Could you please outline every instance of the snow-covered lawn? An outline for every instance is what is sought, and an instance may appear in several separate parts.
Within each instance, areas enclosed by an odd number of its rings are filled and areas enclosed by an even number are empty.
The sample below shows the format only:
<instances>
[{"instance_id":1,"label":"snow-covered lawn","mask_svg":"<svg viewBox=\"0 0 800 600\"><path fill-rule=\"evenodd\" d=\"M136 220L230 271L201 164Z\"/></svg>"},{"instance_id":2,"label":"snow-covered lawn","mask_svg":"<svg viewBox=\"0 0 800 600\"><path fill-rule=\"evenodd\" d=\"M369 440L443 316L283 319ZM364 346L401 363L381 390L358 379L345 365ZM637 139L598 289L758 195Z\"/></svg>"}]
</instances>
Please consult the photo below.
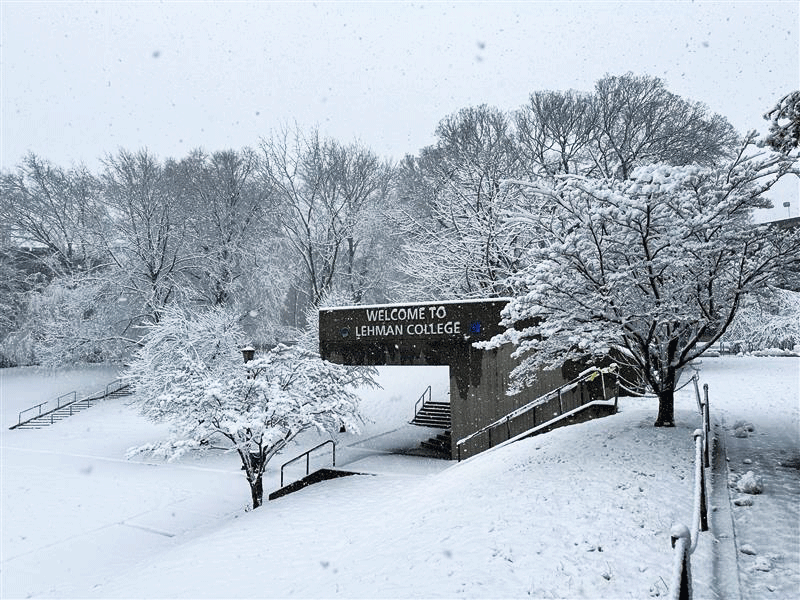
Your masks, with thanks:
<instances>
[{"instance_id":1,"label":"snow-covered lawn","mask_svg":"<svg viewBox=\"0 0 800 600\"><path fill-rule=\"evenodd\" d=\"M360 435L341 434L336 463L372 475L354 476L321 483L246 513L249 492L235 456L216 452L168 464L123 458L127 448L162 437L166 429L143 421L120 400L110 400L53 427L35 431L9 431L24 396L37 403L41 377L22 377L18 370L0 371L2 410L2 542L0 597L430 597L639 598L665 594L672 560L668 531L674 522L691 522L693 431L699 424L692 386L677 393L676 429L654 429L655 400L623 398L619 415L563 429L488 452L463 463L387 454L397 443L414 444L429 432L405 425L422 390L431 382L436 397L447 395L446 369L381 369L384 390L364 393L364 409L371 421ZM728 452L736 452L735 442L762 443L764 452L749 449L751 464L736 463L764 476L765 490L750 507L736 507L736 522L758 555L742 555L742 589L755 592L745 597L779 597L797 581L797 505L796 470L770 467L761 456L798 454L799 358L722 357L703 360L701 382L708 382L714 416L728 427L741 418L754 424L755 436L729 439ZM693 562L697 597L712 597L712 534L702 534ZM276 489L280 463L321 441L310 434L270 465L264 489ZM770 572L750 568L759 555L771 560ZM770 432L772 424L786 430L777 447Z\"/></svg>"}]
</instances>

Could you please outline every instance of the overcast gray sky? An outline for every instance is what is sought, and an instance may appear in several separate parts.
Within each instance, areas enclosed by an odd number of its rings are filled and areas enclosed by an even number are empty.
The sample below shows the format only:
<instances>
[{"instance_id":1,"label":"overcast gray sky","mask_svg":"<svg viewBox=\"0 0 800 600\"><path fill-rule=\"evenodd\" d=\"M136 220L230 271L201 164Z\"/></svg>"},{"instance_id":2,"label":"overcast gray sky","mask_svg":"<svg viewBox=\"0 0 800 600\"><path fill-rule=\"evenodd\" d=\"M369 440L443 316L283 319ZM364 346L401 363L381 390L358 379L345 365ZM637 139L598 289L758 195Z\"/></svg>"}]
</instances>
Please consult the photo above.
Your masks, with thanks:
<instances>
[{"instance_id":1,"label":"overcast gray sky","mask_svg":"<svg viewBox=\"0 0 800 600\"><path fill-rule=\"evenodd\" d=\"M738 130L767 129L761 116L784 94L800 87L800 1L769 2L271 2L47 2L0 0L2 51L0 59L0 168L11 169L30 150L62 166L84 163L95 171L105 153L146 147L161 157L181 157L197 146L210 151L251 146L283 124L297 122L302 128L318 125L323 133L344 142L359 139L381 156L399 159L432 143L437 122L463 107L485 103L510 111L525 103L532 90L590 90L600 76L628 72L662 77L670 90L726 116Z\"/></svg>"}]
</instances>

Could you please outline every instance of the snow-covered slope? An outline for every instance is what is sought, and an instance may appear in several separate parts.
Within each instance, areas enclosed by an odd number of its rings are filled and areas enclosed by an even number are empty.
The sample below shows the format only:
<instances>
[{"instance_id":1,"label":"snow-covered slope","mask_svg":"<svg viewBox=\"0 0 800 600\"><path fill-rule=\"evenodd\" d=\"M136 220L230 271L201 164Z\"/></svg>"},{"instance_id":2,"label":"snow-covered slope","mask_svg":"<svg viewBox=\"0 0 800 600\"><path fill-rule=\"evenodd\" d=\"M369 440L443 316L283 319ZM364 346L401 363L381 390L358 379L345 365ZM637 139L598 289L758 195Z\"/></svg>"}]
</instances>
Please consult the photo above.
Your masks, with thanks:
<instances>
[{"instance_id":1,"label":"snow-covered slope","mask_svg":"<svg viewBox=\"0 0 800 600\"><path fill-rule=\"evenodd\" d=\"M675 521L690 523L693 445L691 433L699 424L691 385L678 393L676 429L653 429L656 408L654 399L622 399L620 414L519 442L461 463L385 455L376 444L371 452L359 454L381 431L400 430L428 378L441 388L447 381L440 371L383 370L386 389L364 398L372 422L361 435L339 440L363 471L381 473L327 481L245 513L248 491L234 456L216 453L171 464L132 462L122 459L126 447L156 438L164 430L143 421L119 400L107 402L52 428L32 432L2 431L2 597L431 597L638 598L664 594L671 567L669 529ZM799 358L726 358L704 360L701 382L709 382L712 403L727 420L736 410L756 414L767 397L771 412L785 415L784 421L796 424ZM711 597L713 536L705 533L693 558L697 597ZM765 524L785 517L758 498L752 509L768 510L757 517ZM746 373L750 385L727 384L733 373ZM269 472L268 490L275 485L281 457ZM791 558L791 545L773 550ZM302 441L304 449L315 442L310 437Z\"/></svg>"}]
</instances>

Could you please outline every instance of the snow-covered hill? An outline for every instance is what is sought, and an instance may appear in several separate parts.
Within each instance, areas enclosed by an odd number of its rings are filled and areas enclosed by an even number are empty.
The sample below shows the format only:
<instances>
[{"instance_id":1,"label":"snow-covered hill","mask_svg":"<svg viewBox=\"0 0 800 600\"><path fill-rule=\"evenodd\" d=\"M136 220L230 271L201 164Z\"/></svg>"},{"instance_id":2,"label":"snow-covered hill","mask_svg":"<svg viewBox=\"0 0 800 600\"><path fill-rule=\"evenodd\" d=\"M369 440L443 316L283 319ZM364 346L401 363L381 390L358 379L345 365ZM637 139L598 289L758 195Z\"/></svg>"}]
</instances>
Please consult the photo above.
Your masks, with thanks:
<instances>
[{"instance_id":1,"label":"snow-covered hill","mask_svg":"<svg viewBox=\"0 0 800 600\"><path fill-rule=\"evenodd\" d=\"M382 431L409 437L405 424L416 399L429 382L446 394L446 371L423 368L381 370L385 389L365 394L364 409L372 421L359 436L342 435L340 459L369 474L324 482L246 513L248 491L236 457L217 452L168 464L124 460L126 448L163 436L164 428L143 421L119 400L109 401L56 426L38 431L2 431L2 552L0 597L396 597L640 598L665 594L671 566L669 531L673 523L691 521L693 430L699 425L692 386L677 393L676 429L654 429L655 399L623 398L619 415L562 429L488 452L461 463L387 454L381 447ZM768 446L776 423L782 424L780 444L797 453L800 358L723 357L704 360L700 380L709 383L715 419L726 427L746 417ZM756 598L771 585L778 594L789 589L771 580L777 573L789 586L798 581L798 510L788 516L786 502L773 502L770 487L746 510L748 543L771 561L772 572L754 569L741 583ZM714 535L704 533L693 561L697 597L712 597ZM0 371L4 423L16 419L16 407L6 400L40 384L10 370ZM265 488L277 488L278 467L294 450L271 466ZM769 536L778 522L790 535ZM304 449L319 441L307 435L299 444Z\"/></svg>"}]
</instances>

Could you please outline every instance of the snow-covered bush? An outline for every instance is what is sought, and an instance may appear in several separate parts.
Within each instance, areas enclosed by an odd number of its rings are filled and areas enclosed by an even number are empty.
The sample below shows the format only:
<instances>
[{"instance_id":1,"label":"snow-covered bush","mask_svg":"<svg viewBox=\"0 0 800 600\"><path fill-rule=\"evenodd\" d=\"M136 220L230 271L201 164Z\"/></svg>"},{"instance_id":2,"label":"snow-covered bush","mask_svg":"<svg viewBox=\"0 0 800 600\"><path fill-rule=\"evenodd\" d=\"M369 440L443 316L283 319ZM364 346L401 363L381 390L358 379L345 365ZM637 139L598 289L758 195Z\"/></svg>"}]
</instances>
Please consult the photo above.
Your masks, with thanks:
<instances>
[{"instance_id":1,"label":"snow-covered bush","mask_svg":"<svg viewBox=\"0 0 800 600\"><path fill-rule=\"evenodd\" d=\"M135 387L134 402L145 416L155 421L171 423L172 431L169 440L132 449L130 455L143 452L174 459L189 451L200 449L211 441L224 442L239 455L251 490L253 508L260 506L263 499L262 476L270 459L298 434L310 428L333 434L342 428L358 430L358 399L353 389L361 385L374 385L372 371L356 370L322 361L317 354L302 348L279 345L245 364L239 351L245 339L235 314L222 308L212 308L196 313L174 306L165 312L161 321L147 335L143 346L126 374Z\"/></svg>"}]
</instances>

